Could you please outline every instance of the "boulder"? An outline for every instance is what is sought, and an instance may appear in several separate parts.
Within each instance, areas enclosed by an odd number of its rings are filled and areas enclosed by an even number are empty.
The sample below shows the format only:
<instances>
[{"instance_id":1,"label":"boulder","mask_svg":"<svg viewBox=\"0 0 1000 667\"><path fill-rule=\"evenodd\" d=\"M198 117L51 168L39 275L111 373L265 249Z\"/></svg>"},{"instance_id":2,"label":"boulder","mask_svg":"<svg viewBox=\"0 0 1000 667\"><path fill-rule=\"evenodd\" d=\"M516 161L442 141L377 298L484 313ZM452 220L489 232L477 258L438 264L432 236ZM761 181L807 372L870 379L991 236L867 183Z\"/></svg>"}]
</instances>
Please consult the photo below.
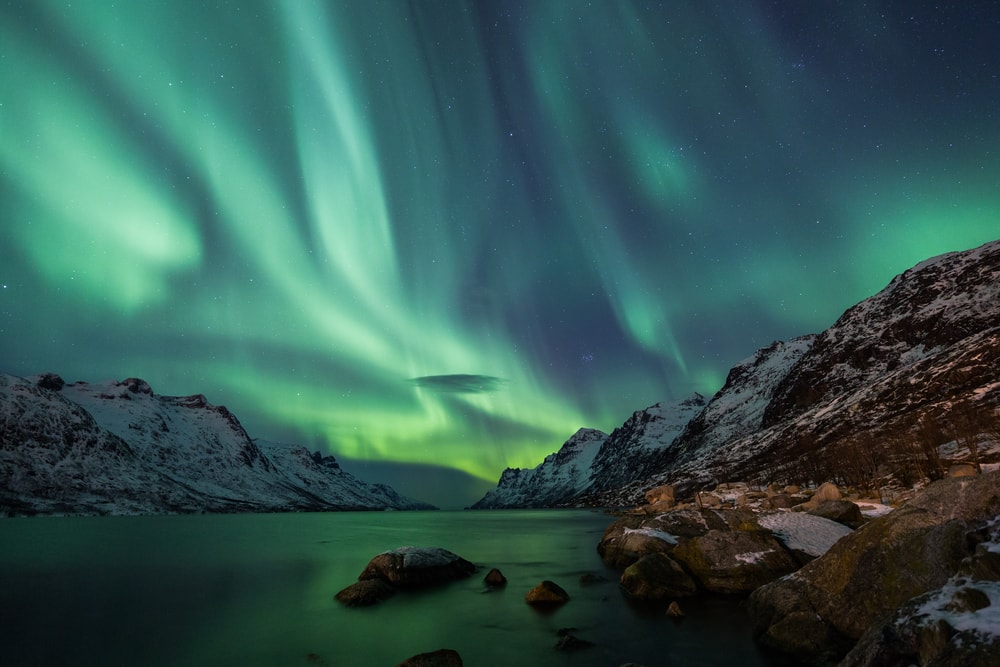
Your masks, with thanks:
<instances>
[{"instance_id":1,"label":"boulder","mask_svg":"<svg viewBox=\"0 0 1000 667\"><path fill-rule=\"evenodd\" d=\"M597 548L599 554L606 565L617 568L625 568L638 560L646 554L669 551L676 543L676 537L658 528L659 524L654 518L648 522L637 516L627 516L617 521L607 528Z\"/></svg>"},{"instance_id":2,"label":"boulder","mask_svg":"<svg viewBox=\"0 0 1000 667\"><path fill-rule=\"evenodd\" d=\"M797 570L798 564L768 531L760 530L712 530L703 536L692 538L678 545L671 553L672 558L682 564L702 588L712 592L737 594L750 592L762 585Z\"/></svg>"},{"instance_id":3,"label":"boulder","mask_svg":"<svg viewBox=\"0 0 1000 667\"><path fill-rule=\"evenodd\" d=\"M651 489L645 492L644 497L646 503L650 505L662 503L667 503L672 504L676 502L675 495L675 488L671 485L663 485Z\"/></svg>"},{"instance_id":4,"label":"boulder","mask_svg":"<svg viewBox=\"0 0 1000 667\"><path fill-rule=\"evenodd\" d=\"M595 643L576 637L572 632L576 629L570 628L558 630L559 638L555 646L555 649L566 652L571 652L593 647Z\"/></svg>"},{"instance_id":5,"label":"boulder","mask_svg":"<svg viewBox=\"0 0 1000 667\"><path fill-rule=\"evenodd\" d=\"M703 535L712 529L729 530L755 525L753 512L746 510L734 510L718 511L709 509L679 508L653 516L626 516L611 524L606 530L597 548L604 563L609 566L623 569L634 563L646 554L671 551L680 540Z\"/></svg>"},{"instance_id":6,"label":"boulder","mask_svg":"<svg viewBox=\"0 0 1000 667\"><path fill-rule=\"evenodd\" d=\"M966 463L955 463L950 466L947 472L947 477L951 478L958 477L974 476L978 474L978 470L974 464Z\"/></svg>"},{"instance_id":7,"label":"boulder","mask_svg":"<svg viewBox=\"0 0 1000 667\"><path fill-rule=\"evenodd\" d=\"M436 651L416 655L398 664L397 667L462 667L463 662L458 652L451 649L440 649Z\"/></svg>"},{"instance_id":8,"label":"boulder","mask_svg":"<svg viewBox=\"0 0 1000 667\"><path fill-rule=\"evenodd\" d=\"M645 556L625 569L620 579L620 585L625 595L631 599L644 602L666 602L693 595L697 590L696 583L675 560L665 553L653 553Z\"/></svg>"},{"instance_id":9,"label":"boulder","mask_svg":"<svg viewBox=\"0 0 1000 667\"><path fill-rule=\"evenodd\" d=\"M357 582L343 589L334 596L336 600L347 606L355 607L372 605L393 596L396 591L391 585L379 579L372 579Z\"/></svg>"},{"instance_id":10,"label":"boulder","mask_svg":"<svg viewBox=\"0 0 1000 667\"><path fill-rule=\"evenodd\" d=\"M493 567L484 578L484 582L487 586L494 587L500 587L506 585L507 581L506 577L502 573L499 569Z\"/></svg>"},{"instance_id":11,"label":"boulder","mask_svg":"<svg viewBox=\"0 0 1000 667\"><path fill-rule=\"evenodd\" d=\"M53 391L60 391L65 385L65 381L58 375L54 373L44 373L38 377L36 385L41 388Z\"/></svg>"},{"instance_id":12,"label":"boulder","mask_svg":"<svg viewBox=\"0 0 1000 667\"><path fill-rule=\"evenodd\" d=\"M588 572L580 575L579 579L579 583L584 586L587 586L604 583L608 581L605 577L595 573Z\"/></svg>"},{"instance_id":13,"label":"boulder","mask_svg":"<svg viewBox=\"0 0 1000 667\"><path fill-rule=\"evenodd\" d=\"M470 576L476 569L472 563L445 549L434 547L419 547L407 546L381 553L374 557L359 576L359 580L379 579L401 588L415 588L438 585Z\"/></svg>"},{"instance_id":14,"label":"boulder","mask_svg":"<svg viewBox=\"0 0 1000 667\"><path fill-rule=\"evenodd\" d=\"M874 520L834 544L827 552L792 575L759 588L749 597L748 606L756 638L765 645L793 654L803 661L814 662L838 660L861 636L907 601L944 585L960 568L964 559L973 555L982 544L975 539L985 523L1000 514L1000 471L972 477L945 479L932 484L900 508Z\"/></svg>"},{"instance_id":15,"label":"boulder","mask_svg":"<svg viewBox=\"0 0 1000 667\"><path fill-rule=\"evenodd\" d=\"M550 607L559 606L568 602L570 598L567 592L552 581L544 580L529 591L525 597L525 601L530 605L538 607Z\"/></svg>"},{"instance_id":16,"label":"boulder","mask_svg":"<svg viewBox=\"0 0 1000 667\"><path fill-rule=\"evenodd\" d=\"M768 497L764 504L765 509L789 509L795 505L800 503L801 501L786 493L778 493Z\"/></svg>"},{"instance_id":17,"label":"boulder","mask_svg":"<svg viewBox=\"0 0 1000 667\"><path fill-rule=\"evenodd\" d=\"M675 600L669 604L669 605L666 611L666 615L671 618L678 619L683 618L684 614L679 604Z\"/></svg>"},{"instance_id":18,"label":"boulder","mask_svg":"<svg viewBox=\"0 0 1000 667\"><path fill-rule=\"evenodd\" d=\"M800 564L804 565L827 552L836 542L852 532L850 528L840 523L821 517L801 512L776 511L760 513L757 517L757 523L776 537Z\"/></svg>"},{"instance_id":19,"label":"boulder","mask_svg":"<svg viewBox=\"0 0 1000 667\"><path fill-rule=\"evenodd\" d=\"M830 482L826 482L820 485L809 500L795 507L796 511L810 511L829 501L838 501L842 499L841 493L837 486Z\"/></svg>"},{"instance_id":20,"label":"boulder","mask_svg":"<svg viewBox=\"0 0 1000 667\"><path fill-rule=\"evenodd\" d=\"M878 667L882 665L933 665L937 667L992 667L1000 662L1000 582L972 582L957 578L942 588L915 598L900 607L890 619L866 632L842 662L840 667Z\"/></svg>"},{"instance_id":21,"label":"boulder","mask_svg":"<svg viewBox=\"0 0 1000 667\"><path fill-rule=\"evenodd\" d=\"M808 514L829 519L853 529L860 527L864 522L864 518L858 505L848 500L829 500L821 503L813 509L808 510Z\"/></svg>"}]
</instances>

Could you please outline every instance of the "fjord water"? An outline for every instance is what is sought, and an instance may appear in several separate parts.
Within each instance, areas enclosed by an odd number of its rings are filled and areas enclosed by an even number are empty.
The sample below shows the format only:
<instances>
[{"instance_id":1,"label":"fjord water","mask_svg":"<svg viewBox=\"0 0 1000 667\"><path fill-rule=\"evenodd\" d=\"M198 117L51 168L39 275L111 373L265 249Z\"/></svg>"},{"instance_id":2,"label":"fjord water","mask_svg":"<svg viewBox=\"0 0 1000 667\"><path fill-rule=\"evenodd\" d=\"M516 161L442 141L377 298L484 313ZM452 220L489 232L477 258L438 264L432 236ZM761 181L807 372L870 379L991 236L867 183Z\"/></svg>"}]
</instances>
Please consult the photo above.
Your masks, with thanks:
<instances>
[{"instance_id":1,"label":"fjord water","mask_svg":"<svg viewBox=\"0 0 1000 667\"><path fill-rule=\"evenodd\" d=\"M676 623L658 610L635 609L621 598L616 573L603 567L595 548L611 517L587 511L486 511L34 518L0 520L0 665L90 665L391 666L412 655L445 647L457 649L468 667L502 665L618 665L630 661L644 664L755 665L773 664L753 645L746 616L736 600L718 598L683 604L688 616ZM348 609L335 602L332 595L354 581L372 555L402 545L443 546L482 567L472 578L435 590L401 594L373 608ZM539 613L523 602L525 592L544 578L553 580L568 590L572 601L552 613ZM597 646L573 653L556 652L557 630L568 627ZM487 593L481 579L491 566L500 568L510 581L505 589ZM606 577L606 582L584 585L579 578L586 572Z\"/></svg>"}]
</instances>

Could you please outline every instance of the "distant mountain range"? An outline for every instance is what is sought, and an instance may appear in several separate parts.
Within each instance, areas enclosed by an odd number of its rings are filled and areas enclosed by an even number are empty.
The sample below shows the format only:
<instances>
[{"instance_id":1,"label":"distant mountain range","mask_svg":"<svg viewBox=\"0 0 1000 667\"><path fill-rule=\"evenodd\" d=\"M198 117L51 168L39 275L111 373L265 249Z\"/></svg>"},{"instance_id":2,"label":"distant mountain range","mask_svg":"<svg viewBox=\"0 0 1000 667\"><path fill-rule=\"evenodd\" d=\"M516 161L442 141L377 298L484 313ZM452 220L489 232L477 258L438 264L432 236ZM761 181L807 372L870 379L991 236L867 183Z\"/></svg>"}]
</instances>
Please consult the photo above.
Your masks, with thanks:
<instances>
[{"instance_id":1,"label":"distant mountain range","mask_svg":"<svg viewBox=\"0 0 1000 667\"><path fill-rule=\"evenodd\" d=\"M637 504L645 490L666 483L690 487L734 480L805 482L834 479L846 484L869 484L888 474L902 481L938 474L937 447L953 440L963 449L962 456L975 459L980 440L1000 440L1000 240L963 252L950 253L923 262L893 279L883 291L847 310L834 325L822 333L774 343L732 368L722 389L707 404L697 395L672 406L659 404L638 412L602 441L598 431L581 430L534 469L504 471L497 486L472 507L497 508Z\"/></svg>"},{"instance_id":2,"label":"distant mountain range","mask_svg":"<svg viewBox=\"0 0 1000 667\"><path fill-rule=\"evenodd\" d=\"M120 382L66 384L58 375L48 374L26 379L0 373L0 515L63 514L134 514L191 512L254 512L343 510L432 509L430 505L405 498L386 485L365 483L342 470L333 457L307 451L304 447L252 440L234 414L224 407L211 405L203 395L176 397L156 395L145 381L133 377Z\"/></svg>"}]
</instances>

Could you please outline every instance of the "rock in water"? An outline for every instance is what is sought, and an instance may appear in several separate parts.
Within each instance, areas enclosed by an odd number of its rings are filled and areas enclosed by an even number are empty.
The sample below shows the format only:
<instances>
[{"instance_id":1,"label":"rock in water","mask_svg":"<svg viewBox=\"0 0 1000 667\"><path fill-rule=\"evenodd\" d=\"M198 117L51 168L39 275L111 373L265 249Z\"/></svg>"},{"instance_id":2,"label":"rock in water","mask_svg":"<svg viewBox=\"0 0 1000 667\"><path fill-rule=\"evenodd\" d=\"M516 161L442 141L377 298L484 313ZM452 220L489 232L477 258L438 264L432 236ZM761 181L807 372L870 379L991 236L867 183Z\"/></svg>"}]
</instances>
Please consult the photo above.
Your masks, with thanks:
<instances>
[{"instance_id":1,"label":"rock in water","mask_svg":"<svg viewBox=\"0 0 1000 667\"><path fill-rule=\"evenodd\" d=\"M394 588L379 578L357 582L335 594L335 599L347 606L370 606L393 596L396 592Z\"/></svg>"},{"instance_id":2,"label":"rock in water","mask_svg":"<svg viewBox=\"0 0 1000 667\"><path fill-rule=\"evenodd\" d=\"M798 656L807 662L838 660L864 633L911 598L943 586L960 568L964 559L975 554L976 543L968 538L1000 513L1000 471L972 477L946 479L932 484L906 504L887 515L874 520L834 544L828 552L791 576L761 587L750 596L749 607L755 634L761 643Z\"/></svg>"},{"instance_id":3,"label":"rock in water","mask_svg":"<svg viewBox=\"0 0 1000 667\"><path fill-rule=\"evenodd\" d=\"M451 649L440 649L436 651L416 655L398 664L396 667L463 667L463 662L458 652Z\"/></svg>"},{"instance_id":4,"label":"rock in water","mask_svg":"<svg viewBox=\"0 0 1000 667\"><path fill-rule=\"evenodd\" d=\"M556 649L561 651L570 652L590 648L594 646L593 642L579 638L569 633L565 633L560 637L555 646Z\"/></svg>"},{"instance_id":5,"label":"rock in water","mask_svg":"<svg viewBox=\"0 0 1000 667\"><path fill-rule=\"evenodd\" d=\"M486 585L494 588L504 586L507 582L506 578L498 568L492 568L483 580Z\"/></svg>"},{"instance_id":6,"label":"rock in water","mask_svg":"<svg viewBox=\"0 0 1000 667\"><path fill-rule=\"evenodd\" d=\"M445 549L434 547L420 547L406 546L381 553L374 557L359 576L359 580L379 579L401 588L417 588L442 584L470 576L476 569L472 563Z\"/></svg>"},{"instance_id":7,"label":"rock in water","mask_svg":"<svg viewBox=\"0 0 1000 667\"><path fill-rule=\"evenodd\" d=\"M530 605L540 607L552 607L562 605L569 601L570 597L566 591L552 581L544 580L528 592L525 597L525 601Z\"/></svg>"},{"instance_id":8,"label":"rock in water","mask_svg":"<svg viewBox=\"0 0 1000 667\"><path fill-rule=\"evenodd\" d=\"M653 553L643 557L624 571L620 580L621 589L631 599L649 602L665 602L692 595L697 591L695 581L669 555L662 553Z\"/></svg>"}]
</instances>

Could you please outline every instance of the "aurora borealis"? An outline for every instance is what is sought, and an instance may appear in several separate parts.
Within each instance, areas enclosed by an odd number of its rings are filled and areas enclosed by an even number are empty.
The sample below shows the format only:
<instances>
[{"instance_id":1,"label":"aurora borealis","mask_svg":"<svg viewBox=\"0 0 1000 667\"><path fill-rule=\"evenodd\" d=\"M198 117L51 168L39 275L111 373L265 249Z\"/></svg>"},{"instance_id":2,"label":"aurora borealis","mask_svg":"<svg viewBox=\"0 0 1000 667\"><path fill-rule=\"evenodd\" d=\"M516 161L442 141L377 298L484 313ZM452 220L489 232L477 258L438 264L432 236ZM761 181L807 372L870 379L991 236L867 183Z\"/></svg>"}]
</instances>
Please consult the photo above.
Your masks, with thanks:
<instances>
[{"instance_id":1,"label":"aurora borealis","mask_svg":"<svg viewBox=\"0 0 1000 667\"><path fill-rule=\"evenodd\" d=\"M234 411L253 435L331 451L355 474L376 472L403 492L435 502L471 503L508 466L533 466L582 426L610 431L638 409L696 391L714 394L731 366L771 341L824 330L844 311L923 258L1000 238L1000 10L996 2L909 3L566 0L313 2L308 0L92 2L3 2L0 12L0 371L22 375L54 370L68 381L142 377L160 394L202 394Z\"/></svg>"}]
</instances>

